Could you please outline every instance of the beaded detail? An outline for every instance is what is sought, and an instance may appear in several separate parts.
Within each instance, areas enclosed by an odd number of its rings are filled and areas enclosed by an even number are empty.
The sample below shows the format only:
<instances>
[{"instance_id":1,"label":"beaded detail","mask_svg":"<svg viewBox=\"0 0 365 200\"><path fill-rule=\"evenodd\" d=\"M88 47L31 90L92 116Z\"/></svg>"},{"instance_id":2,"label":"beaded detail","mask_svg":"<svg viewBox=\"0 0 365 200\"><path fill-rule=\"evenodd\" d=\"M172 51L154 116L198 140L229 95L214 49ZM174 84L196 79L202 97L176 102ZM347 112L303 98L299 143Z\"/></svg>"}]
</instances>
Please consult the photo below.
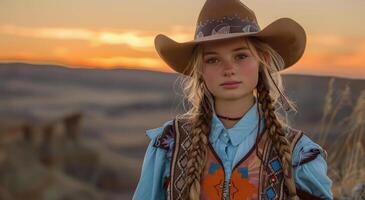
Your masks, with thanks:
<instances>
[{"instance_id":1,"label":"beaded detail","mask_svg":"<svg viewBox=\"0 0 365 200\"><path fill-rule=\"evenodd\" d=\"M256 32L260 31L260 27L259 26L255 20L250 20L247 16L246 18L242 18L237 15L232 15L234 16L226 16L220 19L210 19L203 22L199 22L197 25L195 39L219 34L240 33L252 32Z\"/></svg>"}]
</instances>

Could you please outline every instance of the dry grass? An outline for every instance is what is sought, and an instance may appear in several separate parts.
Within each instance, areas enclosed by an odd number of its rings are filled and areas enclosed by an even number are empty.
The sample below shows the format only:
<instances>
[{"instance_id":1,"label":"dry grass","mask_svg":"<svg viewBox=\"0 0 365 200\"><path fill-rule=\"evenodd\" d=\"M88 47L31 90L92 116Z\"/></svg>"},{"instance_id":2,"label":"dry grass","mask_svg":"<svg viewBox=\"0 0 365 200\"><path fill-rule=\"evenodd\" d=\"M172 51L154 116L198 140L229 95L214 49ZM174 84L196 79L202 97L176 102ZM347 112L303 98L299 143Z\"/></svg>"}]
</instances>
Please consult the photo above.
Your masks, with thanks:
<instances>
[{"instance_id":1,"label":"dry grass","mask_svg":"<svg viewBox=\"0 0 365 200\"><path fill-rule=\"evenodd\" d=\"M333 193L335 198L343 197L347 197L351 196L352 191L355 186L361 184L365 184L365 164L364 160L365 156L365 136L365 90L363 90L353 105L351 98L350 89L349 85L346 85L344 89L336 96L334 92L333 86L335 78L330 80L329 85L328 92L326 96L322 119L317 133L320 134L318 143L328 151L328 174L333 182ZM349 116L344 117L341 121L336 120L341 110L348 108L345 106L350 106L352 110ZM345 131L337 136L329 134L338 128Z\"/></svg>"}]
</instances>

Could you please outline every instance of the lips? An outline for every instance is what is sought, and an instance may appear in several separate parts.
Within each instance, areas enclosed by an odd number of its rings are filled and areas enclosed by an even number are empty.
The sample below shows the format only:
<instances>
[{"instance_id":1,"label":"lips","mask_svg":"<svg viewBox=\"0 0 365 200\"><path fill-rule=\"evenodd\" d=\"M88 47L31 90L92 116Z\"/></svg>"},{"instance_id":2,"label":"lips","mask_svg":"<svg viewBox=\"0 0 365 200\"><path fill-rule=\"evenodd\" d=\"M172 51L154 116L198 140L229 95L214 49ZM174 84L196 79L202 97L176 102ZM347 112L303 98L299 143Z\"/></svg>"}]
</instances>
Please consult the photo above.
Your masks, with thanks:
<instances>
[{"instance_id":1,"label":"lips","mask_svg":"<svg viewBox=\"0 0 365 200\"><path fill-rule=\"evenodd\" d=\"M229 82L225 82L219 85L222 85L220 86L229 85L233 85L241 83L241 81L227 81Z\"/></svg>"}]
</instances>

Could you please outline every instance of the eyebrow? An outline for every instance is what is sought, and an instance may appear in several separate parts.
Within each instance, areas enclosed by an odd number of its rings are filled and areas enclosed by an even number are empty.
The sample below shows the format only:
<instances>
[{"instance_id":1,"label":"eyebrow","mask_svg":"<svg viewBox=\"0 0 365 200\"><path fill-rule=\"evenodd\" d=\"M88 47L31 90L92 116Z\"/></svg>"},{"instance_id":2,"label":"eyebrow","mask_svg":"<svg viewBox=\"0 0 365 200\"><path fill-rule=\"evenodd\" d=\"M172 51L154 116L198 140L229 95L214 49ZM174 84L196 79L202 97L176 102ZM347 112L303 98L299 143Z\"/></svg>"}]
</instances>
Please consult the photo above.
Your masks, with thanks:
<instances>
[{"instance_id":1,"label":"eyebrow","mask_svg":"<svg viewBox=\"0 0 365 200\"><path fill-rule=\"evenodd\" d=\"M234 52L242 50L246 50L249 48L245 47L238 47L240 48L233 49L232 52ZM204 56L211 54L215 55L216 54L218 53L211 51L209 52L204 52L203 55Z\"/></svg>"}]
</instances>

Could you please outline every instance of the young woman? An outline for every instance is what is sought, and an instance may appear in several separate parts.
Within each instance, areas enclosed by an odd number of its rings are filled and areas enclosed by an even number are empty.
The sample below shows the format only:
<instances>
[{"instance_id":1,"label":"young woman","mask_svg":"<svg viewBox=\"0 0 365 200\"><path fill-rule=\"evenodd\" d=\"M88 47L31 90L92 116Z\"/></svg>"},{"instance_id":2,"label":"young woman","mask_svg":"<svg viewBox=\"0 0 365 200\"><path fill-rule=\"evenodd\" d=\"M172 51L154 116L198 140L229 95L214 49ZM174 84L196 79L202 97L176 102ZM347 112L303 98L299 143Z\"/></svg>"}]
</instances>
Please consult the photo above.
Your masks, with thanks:
<instances>
[{"instance_id":1,"label":"young woman","mask_svg":"<svg viewBox=\"0 0 365 200\"><path fill-rule=\"evenodd\" d=\"M190 102L190 110L165 123L159 128L147 130L147 134L151 139L144 158L140 179L133 197L134 200L161 199L201 199L205 200L226 199L237 200L248 199L332 199L331 187L332 182L327 175L326 152L301 131L290 127L287 120L277 109L282 108L286 113L291 109L295 110L294 105L283 93L283 86L279 72L295 64L301 57L305 49L306 35L302 27L292 19L286 18L278 19L261 30L257 22L255 13L238 0L207 0L199 15L195 37L193 41L178 43L163 35L158 35L155 40L156 50L164 61L173 69L182 74L185 98Z\"/></svg>"}]
</instances>

